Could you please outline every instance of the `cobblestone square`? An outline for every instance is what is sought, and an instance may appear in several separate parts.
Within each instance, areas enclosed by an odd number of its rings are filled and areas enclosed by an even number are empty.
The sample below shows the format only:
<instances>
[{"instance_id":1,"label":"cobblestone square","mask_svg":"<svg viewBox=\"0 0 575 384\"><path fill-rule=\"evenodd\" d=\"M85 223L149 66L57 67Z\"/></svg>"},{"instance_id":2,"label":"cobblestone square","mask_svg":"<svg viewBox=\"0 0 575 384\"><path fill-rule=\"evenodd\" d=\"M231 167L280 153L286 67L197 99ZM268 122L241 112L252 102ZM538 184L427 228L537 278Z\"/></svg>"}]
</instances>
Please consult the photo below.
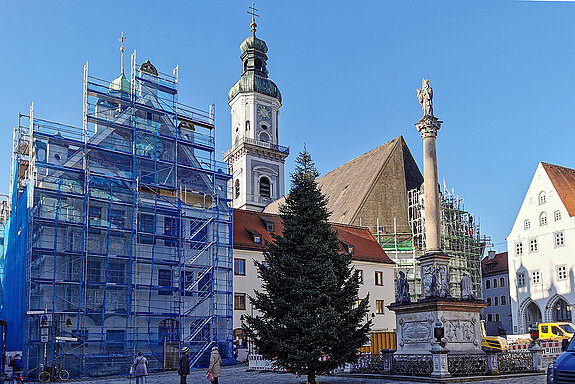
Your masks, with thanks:
<instances>
[{"instance_id":1,"label":"cobblestone square","mask_svg":"<svg viewBox=\"0 0 575 384\"><path fill-rule=\"evenodd\" d=\"M289 373L266 372L247 371L245 365L240 365L236 366L222 367L222 376L219 381L220 384L256 384L260 383L273 384L301 384L305 382L305 377L297 377ZM380 384L397 383L402 384L415 382L409 380L399 381L382 378L362 377L350 377L344 374L332 376L319 376L317 380L319 384ZM503 379L502 378L477 381L461 381L464 382L474 382L490 384L500 383L503 384L544 384L546 380L545 375L528 375L526 376ZM135 379L127 376L121 376L92 379L74 379L69 381L74 383L105 384L135 384ZM170 372L166 373L160 373L150 374L147 378L146 384L179 384L179 377L176 372ZM205 377L206 369L192 371L187 380L188 384L209 384Z\"/></svg>"}]
</instances>

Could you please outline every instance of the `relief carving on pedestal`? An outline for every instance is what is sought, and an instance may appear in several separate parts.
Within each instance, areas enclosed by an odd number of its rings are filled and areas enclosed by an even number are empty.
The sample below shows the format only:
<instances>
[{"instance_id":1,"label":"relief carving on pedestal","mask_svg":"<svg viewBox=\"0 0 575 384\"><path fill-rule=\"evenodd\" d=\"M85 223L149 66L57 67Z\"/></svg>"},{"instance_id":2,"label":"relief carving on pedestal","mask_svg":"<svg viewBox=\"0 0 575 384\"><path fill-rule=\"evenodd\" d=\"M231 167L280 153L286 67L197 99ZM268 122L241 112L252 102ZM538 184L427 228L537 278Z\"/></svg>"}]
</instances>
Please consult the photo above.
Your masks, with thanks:
<instances>
[{"instance_id":1,"label":"relief carving on pedestal","mask_svg":"<svg viewBox=\"0 0 575 384\"><path fill-rule=\"evenodd\" d=\"M423 297L434 297L445 298L450 296L449 291L449 275L447 265L436 264L432 265L423 266Z\"/></svg>"},{"instance_id":2,"label":"relief carving on pedestal","mask_svg":"<svg viewBox=\"0 0 575 384\"><path fill-rule=\"evenodd\" d=\"M450 342L472 342L476 339L474 322L470 320L448 320L444 322L445 332L446 339Z\"/></svg>"},{"instance_id":3,"label":"relief carving on pedestal","mask_svg":"<svg viewBox=\"0 0 575 384\"><path fill-rule=\"evenodd\" d=\"M417 321L415 322L405 322L402 326L402 334L406 343L426 342L431 338L432 334L432 327L428 322L424 321Z\"/></svg>"}]
</instances>

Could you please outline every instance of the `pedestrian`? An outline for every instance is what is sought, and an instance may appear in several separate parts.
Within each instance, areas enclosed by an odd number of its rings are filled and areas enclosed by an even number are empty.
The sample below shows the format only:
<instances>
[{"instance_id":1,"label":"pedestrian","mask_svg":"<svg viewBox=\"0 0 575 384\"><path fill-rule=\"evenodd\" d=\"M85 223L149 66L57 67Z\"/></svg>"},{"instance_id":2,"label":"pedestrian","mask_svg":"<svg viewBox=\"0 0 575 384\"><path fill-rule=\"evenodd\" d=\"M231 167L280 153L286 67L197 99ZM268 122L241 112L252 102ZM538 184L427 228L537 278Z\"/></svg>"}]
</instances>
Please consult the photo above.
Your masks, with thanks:
<instances>
[{"instance_id":1,"label":"pedestrian","mask_svg":"<svg viewBox=\"0 0 575 384\"><path fill-rule=\"evenodd\" d=\"M213 382L211 383L217 384L219 383L218 379L221 375L221 357L217 346L214 346L211 351L210 359L210 363L208 371L211 371L214 378Z\"/></svg>"},{"instance_id":2,"label":"pedestrian","mask_svg":"<svg viewBox=\"0 0 575 384\"><path fill-rule=\"evenodd\" d=\"M180 384L187 384L187 375L189 375L190 371L189 347L185 347L181 349L182 355L179 361L179 366L178 373L180 376Z\"/></svg>"},{"instance_id":3,"label":"pedestrian","mask_svg":"<svg viewBox=\"0 0 575 384\"><path fill-rule=\"evenodd\" d=\"M133 369L133 374L136 380L136 384L145 384L145 379L148 374L147 367L147 359L144 357L142 352L138 352L138 356L134 360L132 365Z\"/></svg>"},{"instance_id":4,"label":"pedestrian","mask_svg":"<svg viewBox=\"0 0 575 384\"><path fill-rule=\"evenodd\" d=\"M16 354L13 358L11 358L9 363L8 366L12 368L12 374L10 378L10 384L14 384L17 379L21 383L20 378L22 374L24 368L24 364L20 354Z\"/></svg>"}]
</instances>

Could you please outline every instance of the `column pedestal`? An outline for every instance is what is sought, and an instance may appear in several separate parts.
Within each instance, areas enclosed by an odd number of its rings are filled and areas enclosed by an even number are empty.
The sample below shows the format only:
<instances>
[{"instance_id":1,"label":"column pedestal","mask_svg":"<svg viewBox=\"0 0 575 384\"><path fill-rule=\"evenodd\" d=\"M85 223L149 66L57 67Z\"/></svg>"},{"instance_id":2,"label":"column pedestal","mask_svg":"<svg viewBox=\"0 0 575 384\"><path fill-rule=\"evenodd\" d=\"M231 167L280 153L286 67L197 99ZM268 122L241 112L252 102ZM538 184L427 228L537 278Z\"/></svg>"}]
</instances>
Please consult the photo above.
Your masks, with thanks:
<instances>
[{"instance_id":1,"label":"column pedestal","mask_svg":"<svg viewBox=\"0 0 575 384\"><path fill-rule=\"evenodd\" d=\"M445 378L451 376L448 370L448 362L447 353L450 351L438 343L436 343L431 349L433 365L433 372L431 373L431 377L438 378Z\"/></svg>"}]
</instances>

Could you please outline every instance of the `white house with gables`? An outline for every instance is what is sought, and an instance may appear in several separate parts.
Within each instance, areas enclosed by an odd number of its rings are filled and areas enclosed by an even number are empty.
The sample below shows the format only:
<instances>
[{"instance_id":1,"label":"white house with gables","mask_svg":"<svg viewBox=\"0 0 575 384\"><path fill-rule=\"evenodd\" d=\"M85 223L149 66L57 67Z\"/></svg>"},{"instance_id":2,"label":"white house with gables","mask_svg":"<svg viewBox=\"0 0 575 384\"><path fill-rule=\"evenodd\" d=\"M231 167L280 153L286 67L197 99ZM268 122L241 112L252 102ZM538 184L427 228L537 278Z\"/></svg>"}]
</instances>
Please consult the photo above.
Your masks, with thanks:
<instances>
[{"instance_id":1,"label":"white house with gables","mask_svg":"<svg viewBox=\"0 0 575 384\"><path fill-rule=\"evenodd\" d=\"M527 332L530 323L545 321L571 321L573 306L575 302L574 284L575 264L575 169L540 162L537 168L512 229L507 238L510 292L513 329L514 333Z\"/></svg>"}]
</instances>

